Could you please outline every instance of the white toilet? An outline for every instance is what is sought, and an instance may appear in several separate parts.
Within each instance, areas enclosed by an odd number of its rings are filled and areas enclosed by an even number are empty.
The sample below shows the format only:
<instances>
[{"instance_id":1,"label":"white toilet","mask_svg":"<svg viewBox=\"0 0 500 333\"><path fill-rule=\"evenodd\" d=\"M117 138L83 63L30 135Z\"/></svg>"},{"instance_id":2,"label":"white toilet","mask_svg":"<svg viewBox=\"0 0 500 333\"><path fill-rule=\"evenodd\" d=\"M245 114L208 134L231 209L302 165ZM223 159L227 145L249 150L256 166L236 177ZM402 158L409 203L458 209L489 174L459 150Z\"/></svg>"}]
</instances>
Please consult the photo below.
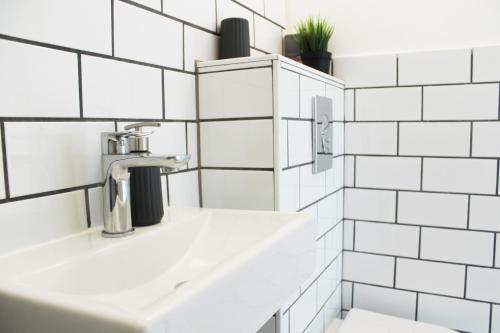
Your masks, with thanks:
<instances>
[{"instance_id":1,"label":"white toilet","mask_svg":"<svg viewBox=\"0 0 500 333\"><path fill-rule=\"evenodd\" d=\"M429 324L417 322L409 320L381 314L354 308L350 310L345 320L344 320L337 333L457 333L455 331Z\"/></svg>"}]
</instances>

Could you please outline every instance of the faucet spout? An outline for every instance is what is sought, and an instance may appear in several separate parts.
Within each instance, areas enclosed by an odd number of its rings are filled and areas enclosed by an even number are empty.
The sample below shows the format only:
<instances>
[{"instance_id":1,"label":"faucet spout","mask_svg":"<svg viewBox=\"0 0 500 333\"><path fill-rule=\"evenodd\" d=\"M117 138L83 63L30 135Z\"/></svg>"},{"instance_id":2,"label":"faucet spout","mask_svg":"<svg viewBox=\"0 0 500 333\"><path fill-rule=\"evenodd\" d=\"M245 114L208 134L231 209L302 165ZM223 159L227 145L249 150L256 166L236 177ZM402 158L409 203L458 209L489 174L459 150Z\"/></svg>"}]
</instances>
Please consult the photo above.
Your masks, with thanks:
<instances>
[{"instance_id":1,"label":"faucet spout","mask_svg":"<svg viewBox=\"0 0 500 333\"><path fill-rule=\"evenodd\" d=\"M130 177L129 168L136 167L158 167L164 170L164 172L171 172L179 169L187 164L191 155L169 155L161 156L153 155L148 152L142 152L140 153L132 153L121 155L103 155L103 162L104 184L103 193L104 207L104 225L103 236L108 237L122 237L133 233L131 214L130 191Z\"/></svg>"}]
</instances>

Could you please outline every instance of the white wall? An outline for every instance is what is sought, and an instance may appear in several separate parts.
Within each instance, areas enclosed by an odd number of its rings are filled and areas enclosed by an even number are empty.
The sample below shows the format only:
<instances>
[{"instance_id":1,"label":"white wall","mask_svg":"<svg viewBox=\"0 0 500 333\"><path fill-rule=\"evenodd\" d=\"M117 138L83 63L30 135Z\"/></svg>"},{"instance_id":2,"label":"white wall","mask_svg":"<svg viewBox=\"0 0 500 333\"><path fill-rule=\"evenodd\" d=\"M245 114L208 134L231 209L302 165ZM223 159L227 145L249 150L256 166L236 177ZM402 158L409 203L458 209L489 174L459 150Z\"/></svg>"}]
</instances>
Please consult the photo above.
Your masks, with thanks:
<instances>
[{"instance_id":1,"label":"white wall","mask_svg":"<svg viewBox=\"0 0 500 333\"><path fill-rule=\"evenodd\" d=\"M397 0L287 0L287 30L292 33L297 20L320 14L335 23L336 33L331 42L330 48L338 56L399 52L410 50L418 50L452 48L500 44L500 1L496 0L421 0L415 1Z\"/></svg>"}]
</instances>

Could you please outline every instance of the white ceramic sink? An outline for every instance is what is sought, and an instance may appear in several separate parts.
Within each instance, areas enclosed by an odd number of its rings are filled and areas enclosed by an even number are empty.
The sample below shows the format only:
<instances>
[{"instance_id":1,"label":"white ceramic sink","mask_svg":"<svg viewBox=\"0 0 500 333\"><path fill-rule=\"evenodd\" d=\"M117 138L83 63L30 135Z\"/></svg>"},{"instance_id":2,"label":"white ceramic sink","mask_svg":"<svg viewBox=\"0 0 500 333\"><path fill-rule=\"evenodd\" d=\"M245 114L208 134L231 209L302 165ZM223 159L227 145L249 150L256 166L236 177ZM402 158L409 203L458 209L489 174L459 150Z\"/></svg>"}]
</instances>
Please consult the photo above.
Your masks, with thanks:
<instances>
[{"instance_id":1,"label":"white ceramic sink","mask_svg":"<svg viewBox=\"0 0 500 333\"><path fill-rule=\"evenodd\" d=\"M171 209L167 211L163 222L155 226L137 229L134 235L120 239L102 238L100 228L14 252L0 257L0 333L17 332L127 333L131 332L166 333L235 333L256 332L314 270L314 243L315 227L307 214L289 213L196 209Z\"/></svg>"}]
</instances>

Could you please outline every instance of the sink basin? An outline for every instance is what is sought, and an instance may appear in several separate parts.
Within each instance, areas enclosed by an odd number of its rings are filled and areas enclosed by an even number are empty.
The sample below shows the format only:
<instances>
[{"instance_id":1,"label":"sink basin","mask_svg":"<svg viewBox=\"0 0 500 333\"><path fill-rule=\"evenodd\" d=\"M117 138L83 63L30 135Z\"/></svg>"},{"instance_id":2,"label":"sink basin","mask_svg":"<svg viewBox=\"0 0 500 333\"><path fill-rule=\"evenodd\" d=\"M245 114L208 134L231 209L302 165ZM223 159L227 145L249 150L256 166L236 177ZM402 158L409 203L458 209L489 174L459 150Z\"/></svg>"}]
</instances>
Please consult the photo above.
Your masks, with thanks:
<instances>
[{"instance_id":1,"label":"sink basin","mask_svg":"<svg viewBox=\"0 0 500 333\"><path fill-rule=\"evenodd\" d=\"M134 235L119 239L109 239L101 237L101 228L94 228L79 234L45 243L0 256L0 332L31 332L44 333L65 332L126 333L131 332L174 333L255 333L306 279L314 270L315 226L310 217L302 213L289 213L200 209L181 209L169 208L162 222L155 226L137 229Z\"/></svg>"}]
</instances>

